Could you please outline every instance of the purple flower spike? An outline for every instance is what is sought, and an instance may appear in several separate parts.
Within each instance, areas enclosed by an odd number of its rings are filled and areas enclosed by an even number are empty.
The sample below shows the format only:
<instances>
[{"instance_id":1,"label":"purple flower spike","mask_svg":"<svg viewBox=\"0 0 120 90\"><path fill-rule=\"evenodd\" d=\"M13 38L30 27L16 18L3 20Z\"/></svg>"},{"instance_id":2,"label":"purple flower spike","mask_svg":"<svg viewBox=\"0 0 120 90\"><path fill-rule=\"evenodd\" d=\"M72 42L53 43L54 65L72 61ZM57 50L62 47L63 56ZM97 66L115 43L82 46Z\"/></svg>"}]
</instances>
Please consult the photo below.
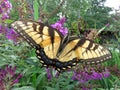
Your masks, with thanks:
<instances>
[{"instance_id":1,"label":"purple flower spike","mask_svg":"<svg viewBox=\"0 0 120 90\"><path fill-rule=\"evenodd\" d=\"M4 0L0 1L0 19L3 21L9 18L9 14L11 9L12 9L12 4L7 0Z\"/></svg>"},{"instance_id":2,"label":"purple flower spike","mask_svg":"<svg viewBox=\"0 0 120 90\"><path fill-rule=\"evenodd\" d=\"M5 35L7 39L11 40L16 44L17 44L19 36L13 29L9 29L8 27L1 25L0 26L0 34L1 34Z\"/></svg>"},{"instance_id":3,"label":"purple flower spike","mask_svg":"<svg viewBox=\"0 0 120 90\"><path fill-rule=\"evenodd\" d=\"M0 14L4 13L3 12L1 5L0 8Z\"/></svg>"},{"instance_id":4,"label":"purple flower spike","mask_svg":"<svg viewBox=\"0 0 120 90\"><path fill-rule=\"evenodd\" d=\"M10 29L10 30L7 34L7 36L6 34L7 39L12 40L15 42L13 43L17 43L17 39L19 35L13 30L15 29Z\"/></svg>"},{"instance_id":5,"label":"purple flower spike","mask_svg":"<svg viewBox=\"0 0 120 90\"><path fill-rule=\"evenodd\" d=\"M5 7L11 9L12 9L12 4L7 0L5 2Z\"/></svg>"},{"instance_id":6,"label":"purple flower spike","mask_svg":"<svg viewBox=\"0 0 120 90\"><path fill-rule=\"evenodd\" d=\"M8 66L8 64L5 69L7 72L8 70L9 75L11 76L15 76L16 67L16 65L13 69L12 66Z\"/></svg>"},{"instance_id":7,"label":"purple flower spike","mask_svg":"<svg viewBox=\"0 0 120 90\"><path fill-rule=\"evenodd\" d=\"M90 80L103 80L101 79L106 78L110 76L110 72L105 68L106 69L99 72L94 70L94 68L83 68L85 69L81 69L77 71L74 71L72 78L73 80L77 80L81 83L84 83L89 81Z\"/></svg>"},{"instance_id":8,"label":"purple flower spike","mask_svg":"<svg viewBox=\"0 0 120 90\"><path fill-rule=\"evenodd\" d=\"M50 68L46 68L47 76L49 82L52 78L52 76Z\"/></svg>"},{"instance_id":9,"label":"purple flower spike","mask_svg":"<svg viewBox=\"0 0 120 90\"><path fill-rule=\"evenodd\" d=\"M4 35L6 35L6 34L8 30L8 28L2 25L0 25L0 33Z\"/></svg>"},{"instance_id":10,"label":"purple flower spike","mask_svg":"<svg viewBox=\"0 0 120 90\"><path fill-rule=\"evenodd\" d=\"M58 72L53 68L46 68L47 77L48 81L51 81L53 77L54 78L58 78L60 73Z\"/></svg>"},{"instance_id":11,"label":"purple flower spike","mask_svg":"<svg viewBox=\"0 0 120 90\"><path fill-rule=\"evenodd\" d=\"M14 84L19 82L20 78L22 78L22 74L17 75L16 72L16 66L14 67L6 65L5 69L0 69L0 90L10 90L13 86Z\"/></svg>"},{"instance_id":12,"label":"purple flower spike","mask_svg":"<svg viewBox=\"0 0 120 90\"><path fill-rule=\"evenodd\" d=\"M63 25L65 23L66 19L66 18L64 17L62 18L57 22L60 23Z\"/></svg>"},{"instance_id":13,"label":"purple flower spike","mask_svg":"<svg viewBox=\"0 0 120 90\"><path fill-rule=\"evenodd\" d=\"M19 79L22 78L23 75L21 74L19 74L17 78L14 80L13 80L11 85L12 85L19 82Z\"/></svg>"},{"instance_id":14,"label":"purple flower spike","mask_svg":"<svg viewBox=\"0 0 120 90\"><path fill-rule=\"evenodd\" d=\"M66 35L68 33L68 29L63 27L64 24L66 20L64 17L62 18L54 24L51 25L52 27L58 30L64 35Z\"/></svg>"},{"instance_id":15,"label":"purple flower spike","mask_svg":"<svg viewBox=\"0 0 120 90\"><path fill-rule=\"evenodd\" d=\"M9 15L6 13L4 13L1 18L3 20L5 20L9 18Z\"/></svg>"},{"instance_id":16,"label":"purple flower spike","mask_svg":"<svg viewBox=\"0 0 120 90\"><path fill-rule=\"evenodd\" d=\"M0 25L0 33L2 33L2 25Z\"/></svg>"}]
</instances>

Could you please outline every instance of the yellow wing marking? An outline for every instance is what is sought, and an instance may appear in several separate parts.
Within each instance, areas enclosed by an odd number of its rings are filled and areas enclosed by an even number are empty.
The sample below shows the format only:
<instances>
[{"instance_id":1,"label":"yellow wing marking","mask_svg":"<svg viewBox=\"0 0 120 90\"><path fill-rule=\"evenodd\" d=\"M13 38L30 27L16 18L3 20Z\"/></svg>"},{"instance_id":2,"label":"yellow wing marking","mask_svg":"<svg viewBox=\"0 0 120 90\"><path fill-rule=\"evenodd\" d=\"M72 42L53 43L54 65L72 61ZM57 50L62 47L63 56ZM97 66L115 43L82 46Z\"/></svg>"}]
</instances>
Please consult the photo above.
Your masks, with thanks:
<instances>
[{"instance_id":1,"label":"yellow wing marking","mask_svg":"<svg viewBox=\"0 0 120 90\"><path fill-rule=\"evenodd\" d=\"M45 40L43 42L42 41L40 45L42 46L40 47L43 47L46 54L49 58L56 58L56 55L59 48L61 42L59 41L61 41L60 37L56 37L58 36L54 37L54 43L52 45L51 40L50 38Z\"/></svg>"},{"instance_id":2,"label":"yellow wing marking","mask_svg":"<svg viewBox=\"0 0 120 90\"><path fill-rule=\"evenodd\" d=\"M75 39L77 40L74 40L68 43L65 47L64 49L63 47L62 54L61 52L59 58L65 57L70 50L75 47L79 40L80 39Z\"/></svg>"},{"instance_id":3,"label":"yellow wing marking","mask_svg":"<svg viewBox=\"0 0 120 90\"><path fill-rule=\"evenodd\" d=\"M49 35L48 28L49 27L45 26L43 28L43 34L45 35Z\"/></svg>"},{"instance_id":4,"label":"yellow wing marking","mask_svg":"<svg viewBox=\"0 0 120 90\"><path fill-rule=\"evenodd\" d=\"M85 43L80 47L87 48L90 43L90 41L86 40Z\"/></svg>"}]
</instances>

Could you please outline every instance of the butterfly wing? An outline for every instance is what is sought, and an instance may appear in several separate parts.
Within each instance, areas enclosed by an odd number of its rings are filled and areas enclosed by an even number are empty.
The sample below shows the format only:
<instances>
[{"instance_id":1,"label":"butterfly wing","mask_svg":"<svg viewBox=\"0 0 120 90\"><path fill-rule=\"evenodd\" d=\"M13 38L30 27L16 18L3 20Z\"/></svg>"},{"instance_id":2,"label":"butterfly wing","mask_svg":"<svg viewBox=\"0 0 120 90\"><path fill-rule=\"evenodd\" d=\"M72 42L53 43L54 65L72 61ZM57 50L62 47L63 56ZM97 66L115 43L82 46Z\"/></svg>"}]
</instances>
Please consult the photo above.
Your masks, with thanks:
<instances>
[{"instance_id":1,"label":"butterfly wing","mask_svg":"<svg viewBox=\"0 0 120 90\"><path fill-rule=\"evenodd\" d=\"M59 48L60 47L63 36L61 33L49 26L43 24L43 23L32 21L15 21L15 22L11 24L12 28L13 28L27 41L31 46L35 48L37 47L44 48L44 53L50 58L55 58Z\"/></svg>"},{"instance_id":2,"label":"butterfly wing","mask_svg":"<svg viewBox=\"0 0 120 90\"><path fill-rule=\"evenodd\" d=\"M95 63L99 63L105 61L106 61L106 60L111 58L111 53L107 49L100 45L95 43L94 42L87 39L84 39L77 38L70 40L66 45L60 54L59 59L59 61L63 62L67 62L71 60L72 62L72 59L76 59L74 62L75 65L75 62L83 62L88 64Z\"/></svg>"}]
</instances>

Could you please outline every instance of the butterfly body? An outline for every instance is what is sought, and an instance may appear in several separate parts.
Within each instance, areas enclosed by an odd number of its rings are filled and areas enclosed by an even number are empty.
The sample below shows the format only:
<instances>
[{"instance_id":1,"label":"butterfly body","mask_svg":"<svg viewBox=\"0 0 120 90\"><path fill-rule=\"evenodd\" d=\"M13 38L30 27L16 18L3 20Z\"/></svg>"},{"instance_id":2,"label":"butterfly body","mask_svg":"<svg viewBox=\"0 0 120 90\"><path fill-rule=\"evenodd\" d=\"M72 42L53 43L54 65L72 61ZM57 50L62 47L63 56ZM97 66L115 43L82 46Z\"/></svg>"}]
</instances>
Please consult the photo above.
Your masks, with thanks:
<instances>
[{"instance_id":1,"label":"butterfly body","mask_svg":"<svg viewBox=\"0 0 120 90\"><path fill-rule=\"evenodd\" d=\"M107 49L100 45L93 42L93 41L86 39L85 38L81 39L80 38L76 36L77 37L66 36L68 37L63 36L62 33L55 29L50 26L44 25L43 23L32 21L15 21L11 26L27 41L32 47L36 49L36 53L38 58L43 65L44 66L48 67L51 66L55 67L58 71L64 70L73 66L74 66L79 62L88 64L95 63L99 63L111 58L111 53Z\"/></svg>"}]
</instances>

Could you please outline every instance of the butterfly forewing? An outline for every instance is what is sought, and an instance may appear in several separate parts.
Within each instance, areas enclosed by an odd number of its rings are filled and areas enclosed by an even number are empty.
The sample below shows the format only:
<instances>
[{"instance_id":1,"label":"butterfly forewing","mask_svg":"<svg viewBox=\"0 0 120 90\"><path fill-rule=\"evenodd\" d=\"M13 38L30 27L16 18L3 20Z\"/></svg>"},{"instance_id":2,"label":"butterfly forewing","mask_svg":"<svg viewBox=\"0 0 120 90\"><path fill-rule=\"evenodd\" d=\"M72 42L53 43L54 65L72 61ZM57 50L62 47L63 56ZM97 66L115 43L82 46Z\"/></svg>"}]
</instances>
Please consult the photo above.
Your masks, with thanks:
<instances>
[{"instance_id":1,"label":"butterfly forewing","mask_svg":"<svg viewBox=\"0 0 120 90\"><path fill-rule=\"evenodd\" d=\"M42 48L44 48L44 51L49 58L55 58L59 48L61 44L62 36L63 38L62 34L61 34L56 30L51 27L50 27L39 22L29 21L15 21L11 26L27 41L31 46L36 47L38 45Z\"/></svg>"}]
</instances>

